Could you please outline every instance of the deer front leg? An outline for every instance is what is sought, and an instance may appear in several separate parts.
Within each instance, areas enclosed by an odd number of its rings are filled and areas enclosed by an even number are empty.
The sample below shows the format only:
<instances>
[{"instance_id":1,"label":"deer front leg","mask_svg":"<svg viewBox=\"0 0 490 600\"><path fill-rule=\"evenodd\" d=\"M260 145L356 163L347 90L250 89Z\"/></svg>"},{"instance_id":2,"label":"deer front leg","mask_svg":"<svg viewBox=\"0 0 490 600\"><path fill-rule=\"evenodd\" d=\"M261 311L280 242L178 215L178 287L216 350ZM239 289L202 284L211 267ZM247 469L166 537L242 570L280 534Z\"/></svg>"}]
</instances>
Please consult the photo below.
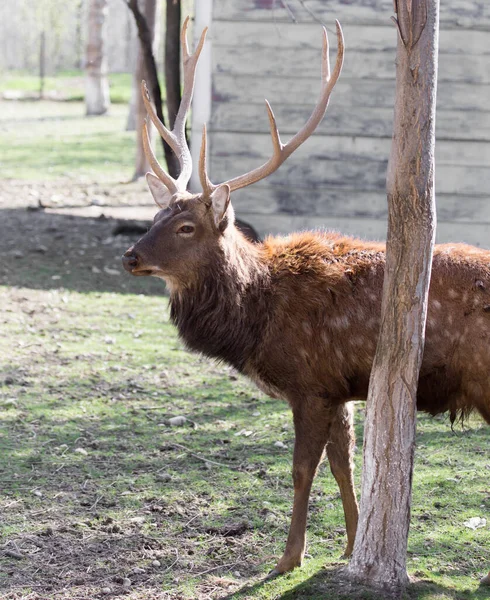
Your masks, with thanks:
<instances>
[{"instance_id":1,"label":"deer front leg","mask_svg":"<svg viewBox=\"0 0 490 600\"><path fill-rule=\"evenodd\" d=\"M346 524L347 538L347 546L343 556L348 557L352 554L356 534L359 510L354 487L353 468L353 457L355 442L355 437L353 425L353 404L346 404L338 407L337 412L333 417L326 449L331 470L338 484L342 500Z\"/></svg>"},{"instance_id":2,"label":"deer front leg","mask_svg":"<svg viewBox=\"0 0 490 600\"><path fill-rule=\"evenodd\" d=\"M313 405L314 400L305 400L303 405L293 412L295 431L295 442L292 473L294 486L294 496L292 517L285 550L283 555L274 569L269 574L269 578L291 570L301 565L304 556L306 543L306 527L309 498L312 483L323 456L328 435L330 413L321 406L316 409Z\"/></svg>"}]
</instances>

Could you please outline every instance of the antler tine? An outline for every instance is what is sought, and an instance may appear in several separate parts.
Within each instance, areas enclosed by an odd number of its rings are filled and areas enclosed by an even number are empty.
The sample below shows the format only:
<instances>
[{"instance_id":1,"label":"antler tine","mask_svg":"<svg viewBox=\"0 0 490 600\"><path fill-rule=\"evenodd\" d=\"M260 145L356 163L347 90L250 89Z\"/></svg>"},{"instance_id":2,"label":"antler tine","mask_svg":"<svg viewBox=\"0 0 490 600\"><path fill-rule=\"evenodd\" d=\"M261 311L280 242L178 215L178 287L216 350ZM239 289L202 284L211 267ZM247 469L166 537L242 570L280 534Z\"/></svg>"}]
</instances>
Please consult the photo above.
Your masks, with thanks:
<instances>
[{"instance_id":1,"label":"antler tine","mask_svg":"<svg viewBox=\"0 0 490 600\"><path fill-rule=\"evenodd\" d=\"M179 188L176 180L166 173L159 163L153 151L150 140L148 131L147 120L143 121L143 136L142 136L144 151L152 169L159 178L166 186L171 193L174 194L179 191Z\"/></svg>"},{"instance_id":2,"label":"antler tine","mask_svg":"<svg viewBox=\"0 0 490 600\"><path fill-rule=\"evenodd\" d=\"M149 116L162 138L166 141L178 158L182 170L176 180L169 176L158 163L149 143L148 132L145 124L143 139L146 156L155 172L172 193L185 190L192 174L192 159L187 143L185 132L186 117L191 104L193 94L196 66L206 38L207 28L203 30L195 52L190 55L187 42L187 32L189 17L186 17L181 32L181 42L183 61L184 82L181 103L171 131L161 122L151 102L146 82L142 80L141 91L144 103Z\"/></svg>"},{"instance_id":3,"label":"antler tine","mask_svg":"<svg viewBox=\"0 0 490 600\"><path fill-rule=\"evenodd\" d=\"M207 174L207 160L206 156L207 150L207 136L206 125L204 124L203 128L201 146L199 160L199 176L202 188L205 196L209 196L212 192L217 186L212 183L209 178Z\"/></svg>"},{"instance_id":4,"label":"antler tine","mask_svg":"<svg viewBox=\"0 0 490 600\"><path fill-rule=\"evenodd\" d=\"M273 155L266 163L250 172L224 182L229 185L231 191L245 187L266 177L275 171L314 131L321 121L327 109L331 93L340 75L342 69L344 56L344 39L340 24L336 19L337 43L337 54L336 63L332 75L330 75L329 53L327 32L324 27L323 34L322 61L322 86L320 98L306 123L286 144L282 144L280 138L274 115L271 106L266 100L266 105L268 113L273 147Z\"/></svg>"},{"instance_id":5,"label":"antler tine","mask_svg":"<svg viewBox=\"0 0 490 600\"><path fill-rule=\"evenodd\" d=\"M145 107L150 118L161 136L169 145L177 156L180 154L175 135L169 130L165 126L159 118L151 101L147 85L145 80L142 80L141 85L141 93Z\"/></svg>"},{"instance_id":6,"label":"antler tine","mask_svg":"<svg viewBox=\"0 0 490 600\"><path fill-rule=\"evenodd\" d=\"M179 158L181 165L181 171L178 180L186 186L192 174L192 161L190 152L186 140L185 129L186 117L191 104L194 88L196 67L205 41L208 28L204 28L195 52L190 55L187 40L187 30L190 18L188 16L184 22L181 33L181 42L183 61L183 71L184 77L182 98L172 131L181 150L181 154Z\"/></svg>"},{"instance_id":7,"label":"antler tine","mask_svg":"<svg viewBox=\"0 0 490 600\"><path fill-rule=\"evenodd\" d=\"M328 82L330 79L330 71L329 48L329 43L327 31L325 27L323 27L323 35L322 58L322 82Z\"/></svg>"}]
</instances>

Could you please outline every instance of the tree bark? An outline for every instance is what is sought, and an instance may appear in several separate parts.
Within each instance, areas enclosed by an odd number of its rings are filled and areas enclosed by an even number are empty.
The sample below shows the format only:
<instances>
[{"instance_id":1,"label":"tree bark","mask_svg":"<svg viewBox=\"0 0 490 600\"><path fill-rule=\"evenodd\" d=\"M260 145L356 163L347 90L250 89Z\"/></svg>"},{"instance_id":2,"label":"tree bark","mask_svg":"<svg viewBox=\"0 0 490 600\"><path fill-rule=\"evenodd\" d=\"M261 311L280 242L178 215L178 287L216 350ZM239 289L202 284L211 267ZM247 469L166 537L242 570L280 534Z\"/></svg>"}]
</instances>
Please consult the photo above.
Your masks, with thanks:
<instances>
[{"instance_id":1,"label":"tree bark","mask_svg":"<svg viewBox=\"0 0 490 600\"><path fill-rule=\"evenodd\" d=\"M386 268L384 281L380 335L371 375L367 406L364 443L364 461L359 522L352 559L347 569L350 578L371 586L388 588L397 595L409 581L406 569L406 552L409 526L416 418L416 393L425 340L425 325L435 231L434 162L439 0L395 0L398 27L397 70L394 128L387 180L388 203L389 207Z\"/></svg>"},{"instance_id":2,"label":"tree bark","mask_svg":"<svg viewBox=\"0 0 490 600\"><path fill-rule=\"evenodd\" d=\"M45 77L46 69L46 39L45 30L43 29L40 35L40 44L39 67L39 75L40 83L39 94L40 100L44 98Z\"/></svg>"},{"instance_id":3,"label":"tree bark","mask_svg":"<svg viewBox=\"0 0 490 600\"><path fill-rule=\"evenodd\" d=\"M76 13L76 25L75 36L76 54L75 65L74 65L76 69L83 69L83 59L82 26L83 12L84 4L84 0L78 0L77 8Z\"/></svg>"},{"instance_id":4,"label":"tree bark","mask_svg":"<svg viewBox=\"0 0 490 600\"><path fill-rule=\"evenodd\" d=\"M143 147L142 128L146 113L145 107L141 95L141 81L148 78L145 66L144 54L140 42L138 42L138 52L135 67L133 73L132 92L126 130L136 130L136 146L135 169L133 176L133 181L145 175L146 172L150 170L150 166L146 158ZM155 56L155 48L158 44L158 20L160 2L157 0L140 0L141 10L146 21L152 42L153 53ZM151 136L151 128L149 128L149 133Z\"/></svg>"},{"instance_id":5,"label":"tree bark","mask_svg":"<svg viewBox=\"0 0 490 600\"><path fill-rule=\"evenodd\" d=\"M148 85L152 98L154 102L157 115L162 123L165 124L162 107L162 99L161 90L158 78L157 68L152 46L152 38L146 21L138 6L137 0L127 0L127 4L134 16L137 28L143 54L146 73L148 78ZM167 171L172 177L177 178L180 171L180 165L178 159L173 152L170 147L162 138L162 144L167 165Z\"/></svg>"},{"instance_id":6,"label":"tree bark","mask_svg":"<svg viewBox=\"0 0 490 600\"><path fill-rule=\"evenodd\" d=\"M173 128L176 116L180 105L181 99L180 70L180 38L181 16L181 0L167 0L166 7L165 57L165 81L167 108L170 127Z\"/></svg>"},{"instance_id":7,"label":"tree bark","mask_svg":"<svg viewBox=\"0 0 490 600\"><path fill-rule=\"evenodd\" d=\"M106 113L110 105L109 85L107 78L107 64L105 46L106 19L108 12L108 0L90 0L88 10L88 37L86 49L86 93L85 98L87 115L101 115Z\"/></svg>"}]
</instances>

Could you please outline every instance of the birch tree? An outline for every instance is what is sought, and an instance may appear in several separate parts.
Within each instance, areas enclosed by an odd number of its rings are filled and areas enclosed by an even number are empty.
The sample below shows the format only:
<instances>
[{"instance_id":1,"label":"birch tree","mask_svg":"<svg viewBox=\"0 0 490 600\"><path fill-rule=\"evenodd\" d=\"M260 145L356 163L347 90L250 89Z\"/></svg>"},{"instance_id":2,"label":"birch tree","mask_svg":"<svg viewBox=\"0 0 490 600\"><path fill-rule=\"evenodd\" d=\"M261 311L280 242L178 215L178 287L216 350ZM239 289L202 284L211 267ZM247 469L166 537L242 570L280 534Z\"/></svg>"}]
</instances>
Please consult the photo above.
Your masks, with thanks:
<instances>
[{"instance_id":1,"label":"birch tree","mask_svg":"<svg viewBox=\"0 0 490 600\"><path fill-rule=\"evenodd\" d=\"M87 46L86 44L86 92L85 96L86 110L86 115L101 115L106 113L110 105L109 86L107 76L107 72L106 45L105 40L107 23L108 5L108 0L89 0L88 13Z\"/></svg>"},{"instance_id":2,"label":"birch tree","mask_svg":"<svg viewBox=\"0 0 490 600\"><path fill-rule=\"evenodd\" d=\"M434 167L436 85L437 75L439 0L394 0L398 33L394 128L387 180L388 203L389 207L386 268L384 281L380 335L371 376L366 415L360 516L353 554L347 572L352 579L371 586L388 588L397 594L408 582L406 555L410 513L416 415L416 398L418 379L424 346L427 305L435 230Z\"/></svg>"}]
</instances>

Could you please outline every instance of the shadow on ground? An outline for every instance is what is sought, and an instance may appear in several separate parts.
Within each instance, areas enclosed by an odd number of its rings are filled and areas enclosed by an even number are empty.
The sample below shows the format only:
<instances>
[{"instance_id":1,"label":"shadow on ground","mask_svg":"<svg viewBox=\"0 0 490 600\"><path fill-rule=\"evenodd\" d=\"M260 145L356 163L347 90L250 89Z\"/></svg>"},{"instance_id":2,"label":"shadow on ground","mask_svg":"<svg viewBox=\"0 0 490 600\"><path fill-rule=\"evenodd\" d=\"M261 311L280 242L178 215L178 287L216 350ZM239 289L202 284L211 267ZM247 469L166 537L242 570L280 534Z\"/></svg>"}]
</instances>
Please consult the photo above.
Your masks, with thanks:
<instances>
[{"instance_id":1,"label":"shadow on ground","mask_svg":"<svg viewBox=\"0 0 490 600\"><path fill-rule=\"evenodd\" d=\"M329 565L306 580L281 595L270 595L277 600L422 600L440 598L446 600L481 600L490 598L490 588L475 583L475 588L457 592L451 588L435 584L428 581L414 581L401 593L392 594L353 583L347 580L345 576L345 564L340 565ZM273 585L268 580L264 579L251 585L247 585L227 596L229 600L244 600L259 592L266 586Z\"/></svg>"},{"instance_id":2,"label":"shadow on ground","mask_svg":"<svg viewBox=\"0 0 490 600\"><path fill-rule=\"evenodd\" d=\"M117 231L122 229L118 220L104 217L92 218L63 215L37 210L19 209L4 209L0 211L0 237L5 250L4 259L0 264L0 284L12 286L46 290L62 288L80 292L92 292L140 293L163 296L165 288L162 281L152 278L134 278L124 271L121 264L121 255L142 236L141 230L131 231L127 229L118 236Z\"/></svg>"}]
</instances>

